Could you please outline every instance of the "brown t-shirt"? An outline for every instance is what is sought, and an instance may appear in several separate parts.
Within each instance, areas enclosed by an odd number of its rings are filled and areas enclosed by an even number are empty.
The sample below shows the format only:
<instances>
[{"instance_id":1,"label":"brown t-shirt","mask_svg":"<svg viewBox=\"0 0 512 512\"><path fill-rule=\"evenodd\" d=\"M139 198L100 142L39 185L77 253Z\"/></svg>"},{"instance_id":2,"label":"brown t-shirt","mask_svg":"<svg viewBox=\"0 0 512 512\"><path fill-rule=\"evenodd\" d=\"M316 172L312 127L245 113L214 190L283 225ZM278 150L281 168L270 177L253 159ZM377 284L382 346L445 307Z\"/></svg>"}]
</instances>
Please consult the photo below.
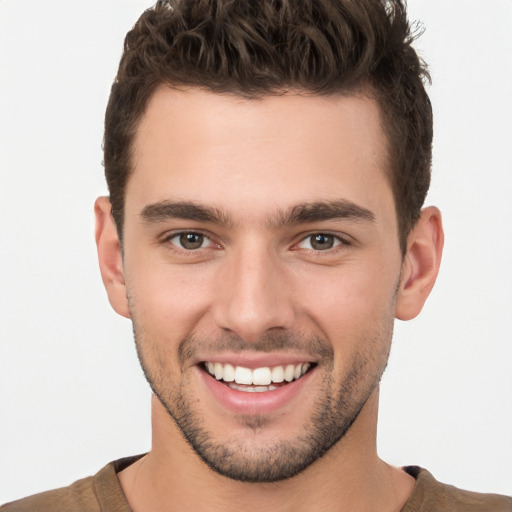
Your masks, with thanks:
<instances>
[{"instance_id":1,"label":"brown t-shirt","mask_svg":"<svg viewBox=\"0 0 512 512\"><path fill-rule=\"evenodd\" d=\"M0 507L0 512L132 512L117 478L117 473L137 460L140 456L117 460L109 464L99 471L96 475L79 480L68 487L45 492L6 504ZM403 468L417 480L412 494L401 512L512 512L512 498L494 494L483 494L461 490L455 487L437 482L429 472L416 466Z\"/></svg>"}]
</instances>

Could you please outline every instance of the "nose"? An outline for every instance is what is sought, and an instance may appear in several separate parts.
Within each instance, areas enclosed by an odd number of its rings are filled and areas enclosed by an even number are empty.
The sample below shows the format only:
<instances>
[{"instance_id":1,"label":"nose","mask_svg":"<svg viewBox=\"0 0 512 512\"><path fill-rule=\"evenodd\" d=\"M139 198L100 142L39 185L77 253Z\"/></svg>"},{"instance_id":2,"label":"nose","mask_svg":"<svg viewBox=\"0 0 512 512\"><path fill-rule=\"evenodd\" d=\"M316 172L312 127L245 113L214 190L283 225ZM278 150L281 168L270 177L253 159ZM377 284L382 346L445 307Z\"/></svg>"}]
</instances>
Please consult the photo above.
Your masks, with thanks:
<instances>
[{"instance_id":1,"label":"nose","mask_svg":"<svg viewBox=\"0 0 512 512\"><path fill-rule=\"evenodd\" d=\"M218 327L226 331L235 333L247 342L256 342L263 334L273 329L288 329L293 325L295 315L293 303L292 290L287 280L286 273L278 257L269 251L252 248L246 248L228 257L217 273L215 299L212 307L214 319Z\"/></svg>"}]
</instances>

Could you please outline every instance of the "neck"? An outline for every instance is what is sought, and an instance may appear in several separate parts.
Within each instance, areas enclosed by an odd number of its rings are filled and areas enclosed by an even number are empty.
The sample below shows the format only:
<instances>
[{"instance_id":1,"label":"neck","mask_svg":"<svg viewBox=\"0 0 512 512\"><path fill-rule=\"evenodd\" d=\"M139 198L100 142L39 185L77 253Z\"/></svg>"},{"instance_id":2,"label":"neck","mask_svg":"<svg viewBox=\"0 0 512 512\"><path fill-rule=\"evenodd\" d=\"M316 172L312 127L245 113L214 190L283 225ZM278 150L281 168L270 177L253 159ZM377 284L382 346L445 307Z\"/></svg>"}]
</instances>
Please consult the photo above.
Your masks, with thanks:
<instances>
[{"instance_id":1,"label":"neck","mask_svg":"<svg viewBox=\"0 0 512 512\"><path fill-rule=\"evenodd\" d=\"M297 512L317 510L334 510L355 512L364 510L399 511L412 491L414 480L404 472L386 464L378 458L376 450L376 434L378 393L376 390L367 402L347 434L323 456L302 472L294 477L275 483L250 483L236 481L218 474L210 469L193 451L157 399L153 398L152 410L153 428L153 447L147 455L119 474L119 480L133 511L168 509L170 503L180 511L246 512L269 510L277 512Z\"/></svg>"}]
</instances>

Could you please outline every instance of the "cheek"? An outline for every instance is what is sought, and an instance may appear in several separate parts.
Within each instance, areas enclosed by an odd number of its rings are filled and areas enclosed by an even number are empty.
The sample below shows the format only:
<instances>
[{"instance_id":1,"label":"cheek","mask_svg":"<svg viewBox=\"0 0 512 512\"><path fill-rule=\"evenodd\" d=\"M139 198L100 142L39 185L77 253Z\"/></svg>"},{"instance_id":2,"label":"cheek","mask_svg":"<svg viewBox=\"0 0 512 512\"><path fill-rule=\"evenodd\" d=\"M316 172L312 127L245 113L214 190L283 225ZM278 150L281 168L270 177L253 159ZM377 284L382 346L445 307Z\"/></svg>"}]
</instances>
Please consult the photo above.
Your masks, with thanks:
<instances>
[{"instance_id":1,"label":"cheek","mask_svg":"<svg viewBox=\"0 0 512 512\"><path fill-rule=\"evenodd\" d=\"M385 270L379 266L353 264L324 277L318 275L308 282L318 291L313 294L309 293L309 300L302 302L307 317L311 318L333 343L341 343L344 348L363 339L371 339L380 338L382 333L390 331L389 324L393 324L396 287L399 275L399 271L390 267ZM307 286L303 290L303 296L311 286Z\"/></svg>"},{"instance_id":2,"label":"cheek","mask_svg":"<svg viewBox=\"0 0 512 512\"><path fill-rule=\"evenodd\" d=\"M136 315L139 323L147 331L165 333L165 337L182 338L190 333L191 326L195 326L207 309L212 297L211 289L212 271L199 271L193 267L172 265L161 261L151 261L146 257L135 255L132 260L125 262L128 292L132 309ZM137 269L132 273L130 269Z\"/></svg>"}]
</instances>

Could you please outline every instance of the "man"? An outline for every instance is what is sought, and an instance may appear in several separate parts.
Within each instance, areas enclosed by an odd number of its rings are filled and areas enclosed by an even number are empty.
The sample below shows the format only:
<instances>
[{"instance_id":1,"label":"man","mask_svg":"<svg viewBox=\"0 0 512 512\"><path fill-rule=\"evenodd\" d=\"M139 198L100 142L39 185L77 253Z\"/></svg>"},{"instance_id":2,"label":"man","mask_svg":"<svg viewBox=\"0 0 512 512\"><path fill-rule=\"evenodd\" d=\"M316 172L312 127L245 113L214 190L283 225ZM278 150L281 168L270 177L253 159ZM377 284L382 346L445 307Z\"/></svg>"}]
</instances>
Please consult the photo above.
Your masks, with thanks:
<instances>
[{"instance_id":1,"label":"man","mask_svg":"<svg viewBox=\"0 0 512 512\"><path fill-rule=\"evenodd\" d=\"M408 320L418 315L437 277L443 244L441 217L437 208L421 209L429 185L432 131L430 103L422 85L426 72L412 48L402 3L324 1L190 2L161 2L145 13L127 37L124 54L107 111L105 134L105 167L111 197L96 200L96 235L101 272L113 309L132 320L139 357L152 390L153 445L149 454L112 463L95 475L69 487L5 505L4 510L253 510L265 506L279 510L512 510L512 500L494 495L479 495L438 484L428 472L415 467L396 469L379 460L375 446L379 382L389 354L394 318Z\"/></svg>"}]
</instances>

